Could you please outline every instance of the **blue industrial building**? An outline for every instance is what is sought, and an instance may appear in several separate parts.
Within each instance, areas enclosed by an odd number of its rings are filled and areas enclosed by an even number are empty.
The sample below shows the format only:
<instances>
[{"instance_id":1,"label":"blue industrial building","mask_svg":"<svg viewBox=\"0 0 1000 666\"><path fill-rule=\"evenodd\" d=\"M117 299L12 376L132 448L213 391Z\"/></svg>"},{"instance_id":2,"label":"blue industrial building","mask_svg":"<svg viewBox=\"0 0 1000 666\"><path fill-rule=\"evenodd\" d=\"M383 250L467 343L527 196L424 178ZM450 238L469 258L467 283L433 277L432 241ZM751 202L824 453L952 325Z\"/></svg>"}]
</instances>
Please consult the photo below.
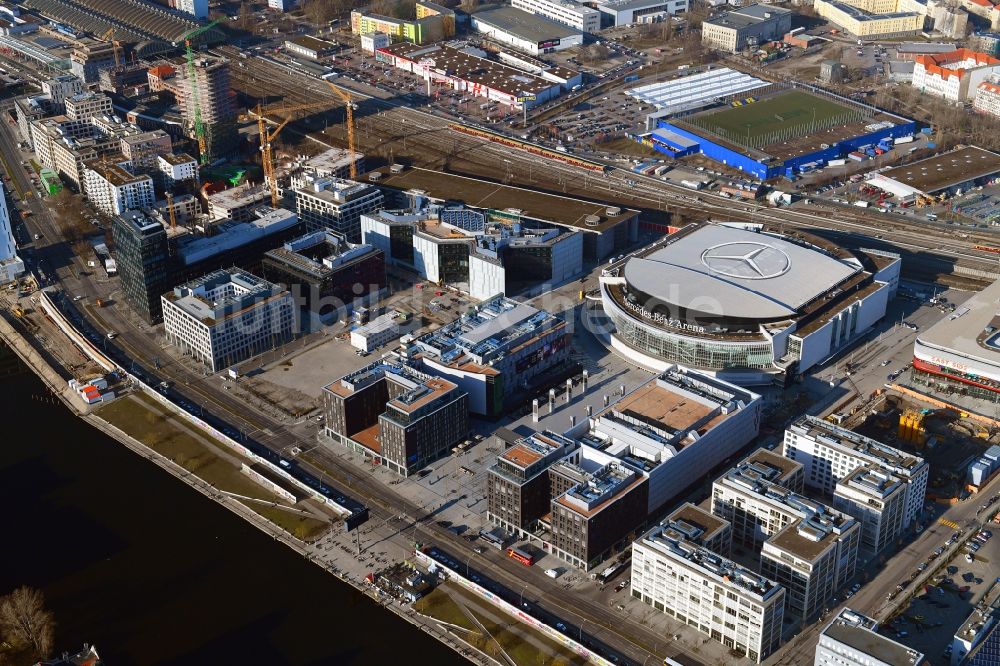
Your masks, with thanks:
<instances>
[{"instance_id":1,"label":"blue industrial building","mask_svg":"<svg viewBox=\"0 0 1000 666\"><path fill-rule=\"evenodd\" d=\"M641 138L642 142L663 153L676 157L698 154L762 180L780 177L792 177L797 173L821 166L831 160L844 157L849 153L879 144L883 139L893 139L911 136L916 132L916 125L914 121L897 117L900 123L855 137L846 139L809 153L781 161L765 156L758 158L752 157L739 150L717 143L707 136L703 136L664 120L659 121L657 129Z\"/></svg>"}]
</instances>

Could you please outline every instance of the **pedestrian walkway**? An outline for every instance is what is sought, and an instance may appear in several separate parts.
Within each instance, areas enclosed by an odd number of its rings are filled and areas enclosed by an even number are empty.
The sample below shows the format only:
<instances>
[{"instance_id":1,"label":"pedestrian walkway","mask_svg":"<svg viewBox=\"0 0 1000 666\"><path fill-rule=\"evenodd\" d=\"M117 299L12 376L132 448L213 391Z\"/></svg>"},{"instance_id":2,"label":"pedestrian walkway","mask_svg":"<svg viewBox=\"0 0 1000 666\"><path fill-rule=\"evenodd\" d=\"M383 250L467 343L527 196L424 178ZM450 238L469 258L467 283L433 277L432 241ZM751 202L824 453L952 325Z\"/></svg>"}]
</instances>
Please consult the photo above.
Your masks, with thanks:
<instances>
[{"instance_id":1,"label":"pedestrian walkway","mask_svg":"<svg viewBox=\"0 0 1000 666\"><path fill-rule=\"evenodd\" d=\"M939 524L943 525L952 529L958 529L959 525L953 521L942 518L938 519Z\"/></svg>"}]
</instances>

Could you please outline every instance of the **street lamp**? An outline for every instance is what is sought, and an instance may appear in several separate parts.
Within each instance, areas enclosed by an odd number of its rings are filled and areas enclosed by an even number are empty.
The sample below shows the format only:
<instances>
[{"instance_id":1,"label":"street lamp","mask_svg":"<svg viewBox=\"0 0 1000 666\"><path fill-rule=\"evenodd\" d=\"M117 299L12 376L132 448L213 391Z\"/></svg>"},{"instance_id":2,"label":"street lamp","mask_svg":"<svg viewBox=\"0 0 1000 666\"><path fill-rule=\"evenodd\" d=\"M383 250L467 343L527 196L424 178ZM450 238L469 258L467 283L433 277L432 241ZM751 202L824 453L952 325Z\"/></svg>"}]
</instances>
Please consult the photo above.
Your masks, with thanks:
<instances>
[{"instance_id":1,"label":"street lamp","mask_svg":"<svg viewBox=\"0 0 1000 666\"><path fill-rule=\"evenodd\" d=\"M524 606L523 598L524 592L528 586L528 584L525 584L522 588L522 589L520 593L520 599L519 606L523 608Z\"/></svg>"}]
</instances>

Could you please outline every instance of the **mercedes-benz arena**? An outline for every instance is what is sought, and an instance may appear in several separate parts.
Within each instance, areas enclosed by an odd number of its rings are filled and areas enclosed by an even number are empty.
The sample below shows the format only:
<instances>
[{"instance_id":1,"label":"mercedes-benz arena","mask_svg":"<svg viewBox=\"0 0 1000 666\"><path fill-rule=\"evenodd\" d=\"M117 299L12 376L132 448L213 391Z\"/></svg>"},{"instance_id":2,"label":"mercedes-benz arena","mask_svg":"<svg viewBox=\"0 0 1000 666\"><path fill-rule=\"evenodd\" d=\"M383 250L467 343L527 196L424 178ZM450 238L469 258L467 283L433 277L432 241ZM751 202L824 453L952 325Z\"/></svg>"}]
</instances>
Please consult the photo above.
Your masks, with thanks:
<instances>
[{"instance_id":1,"label":"mercedes-benz arena","mask_svg":"<svg viewBox=\"0 0 1000 666\"><path fill-rule=\"evenodd\" d=\"M997 304L1000 299L1000 280L973 296L950 315L919 334L914 344L913 381L926 384L941 391L964 393L993 400L1000 391L1000 316Z\"/></svg>"},{"instance_id":2,"label":"mercedes-benz arena","mask_svg":"<svg viewBox=\"0 0 1000 666\"><path fill-rule=\"evenodd\" d=\"M860 339L885 313L887 304L898 287L900 263L898 255L872 250L850 252L819 238L802 233L781 236L762 225L727 225L703 223L689 225L653 244L611 264L600 276L603 309L615 326L610 342L622 355L655 372L674 364L705 371L741 384L785 383Z\"/></svg>"}]
</instances>

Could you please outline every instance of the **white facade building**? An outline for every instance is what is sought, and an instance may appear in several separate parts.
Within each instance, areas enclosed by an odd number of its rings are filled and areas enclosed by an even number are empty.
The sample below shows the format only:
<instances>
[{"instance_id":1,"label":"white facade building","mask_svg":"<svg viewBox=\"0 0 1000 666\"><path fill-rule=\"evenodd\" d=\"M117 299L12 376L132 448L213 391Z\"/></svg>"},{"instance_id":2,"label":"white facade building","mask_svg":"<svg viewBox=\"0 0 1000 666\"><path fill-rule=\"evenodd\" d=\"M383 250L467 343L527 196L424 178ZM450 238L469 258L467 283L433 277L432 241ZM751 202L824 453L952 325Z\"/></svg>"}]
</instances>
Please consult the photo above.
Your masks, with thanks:
<instances>
[{"instance_id":1,"label":"white facade building","mask_svg":"<svg viewBox=\"0 0 1000 666\"><path fill-rule=\"evenodd\" d=\"M662 21L670 16L685 12L689 9L689 0L607 0L597 5L597 9L606 16L605 22L615 27L624 26Z\"/></svg>"},{"instance_id":2,"label":"white facade building","mask_svg":"<svg viewBox=\"0 0 1000 666\"><path fill-rule=\"evenodd\" d=\"M861 548L871 554L880 552L894 541L902 531L904 510L906 499L906 485L898 477L874 464L869 464L857 468L837 483L833 498L833 507L856 518L862 524Z\"/></svg>"},{"instance_id":3,"label":"white facade building","mask_svg":"<svg viewBox=\"0 0 1000 666\"><path fill-rule=\"evenodd\" d=\"M0 284L5 284L13 281L24 272L24 263L17 254L17 249L13 233L4 185L0 184Z\"/></svg>"},{"instance_id":4,"label":"white facade building","mask_svg":"<svg viewBox=\"0 0 1000 666\"><path fill-rule=\"evenodd\" d=\"M181 182L190 180L197 183L199 179L197 159L182 153L178 154L156 155L156 166L161 175L165 187L168 191Z\"/></svg>"},{"instance_id":5,"label":"white facade building","mask_svg":"<svg viewBox=\"0 0 1000 666\"><path fill-rule=\"evenodd\" d=\"M377 187L363 183L331 177L327 178L311 179L309 186L296 189L295 196L297 211L309 231L328 230L337 232L353 243L361 242L361 215L382 209L383 195Z\"/></svg>"},{"instance_id":6,"label":"white facade building","mask_svg":"<svg viewBox=\"0 0 1000 666\"><path fill-rule=\"evenodd\" d=\"M978 85L973 103L973 107L977 112L994 117L1000 117L1000 86L992 82L983 82Z\"/></svg>"},{"instance_id":7,"label":"white facade building","mask_svg":"<svg viewBox=\"0 0 1000 666\"><path fill-rule=\"evenodd\" d=\"M599 11L570 0L512 0L511 6L515 8L529 13L543 16L586 33L595 33L599 31L601 23Z\"/></svg>"},{"instance_id":8,"label":"white facade building","mask_svg":"<svg viewBox=\"0 0 1000 666\"><path fill-rule=\"evenodd\" d=\"M199 20L208 18L208 12L209 4L208 0L176 0L176 8L180 11L190 15Z\"/></svg>"},{"instance_id":9,"label":"white facade building","mask_svg":"<svg viewBox=\"0 0 1000 666\"><path fill-rule=\"evenodd\" d=\"M954 102L964 102L972 99L976 94L979 85L1000 72L1000 60L990 55L973 51L964 47L947 53L923 55L916 56L911 84L922 92Z\"/></svg>"},{"instance_id":10,"label":"white facade building","mask_svg":"<svg viewBox=\"0 0 1000 666\"><path fill-rule=\"evenodd\" d=\"M353 347L363 352L369 353L408 333L414 329L418 321L411 317L405 317L395 311L378 316L367 324L352 329L350 335L350 342Z\"/></svg>"},{"instance_id":11,"label":"white facade building","mask_svg":"<svg viewBox=\"0 0 1000 666\"><path fill-rule=\"evenodd\" d=\"M759 663L775 651L780 644L786 593L782 586L686 539L683 534L668 526L657 526L632 544L631 592L632 596L692 627Z\"/></svg>"},{"instance_id":12,"label":"white facade building","mask_svg":"<svg viewBox=\"0 0 1000 666\"><path fill-rule=\"evenodd\" d=\"M161 297L165 333L167 340L205 365L212 373L274 348L290 340L294 333L296 305L290 293L279 286L245 272L220 270L179 286Z\"/></svg>"},{"instance_id":13,"label":"white facade building","mask_svg":"<svg viewBox=\"0 0 1000 666\"><path fill-rule=\"evenodd\" d=\"M672 366L653 379L629 392L607 408L596 412L590 420L589 432L579 438L581 443L597 461L625 458L633 465L640 465L649 479L648 513L652 513L675 498L676 494L730 456L734 455L758 434L762 401L760 396L746 389L707 375Z\"/></svg>"},{"instance_id":14,"label":"white facade building","mask_svg":"<svg viewBox=\"0 0 1000 666\"><path fill-rule=\"evenodd\" d=\"M85 90L85 83L78 77L71 74L58 76L44 81L41 83L42 93L48 96L55 109L60 112L65 109L65 103L66 99Z\"/></svg>"},{"instance_id":15,"label":"white facade building","mask_svg":"<svg viewBox=\"0 0 1000 666\"><path fill-rule=\"evenodd\" d=\"M785 431L783 455L804 465L806 485L832 495L838 482L860 466L873 463L901 479L906 484L903 520L903 529L907 528L922 512L925 499L929 472L929 465L921 458L899 450L812 416L802 416Z\"/></svg>"},{"instance_id":16,"label":"white facade building","mask_svg":"<svg viewBox=\"0 0 1000 666\"><path fill-rule=\"evenodd\" d=\"M389 35L383 32L374 32L361 35L361 45L364 52L373 54L376 50L388 47L391 43L391 39Z\"/></svg>"},{"instance_id":17,"label":"white facade building","mask_svg":"<svg viewBox=\"0 0 1000 666\"><path fill-rule=\"evenodd\" d=\"M877 631L878 625L876 621L858 612L845 607L840 612L821 633L815 652L814 666L923 666L927 663L922 653L891 640Z\"/></svg>"},{"instance_id":18,"label":"white facade building","mask_svg":"<svg viewBox=\"0 0 1000 666\"><path fill-rule=\"evenodd\" d=\"M112 163L98 163L87 166L84 171L86 196L95 207L109 215L118 215L126 211L150 208L154 205L155 199L153 180L149 175L134 175L122 167Z\"/></svg>"},{"instance_id":19,"label":"white facade building","mask_svg":"<svg viewBox=\"0 0 1000 666\"><path fill-rule=\"evenodd\" d=\"M517 50L533 55L549 53L583 45L583 33L573 28L542 15L529 13L514 7L501 6L475 12L470 16L471 27L476 31L499 43L508 45Z\"/></svg>"}]
</instances>

